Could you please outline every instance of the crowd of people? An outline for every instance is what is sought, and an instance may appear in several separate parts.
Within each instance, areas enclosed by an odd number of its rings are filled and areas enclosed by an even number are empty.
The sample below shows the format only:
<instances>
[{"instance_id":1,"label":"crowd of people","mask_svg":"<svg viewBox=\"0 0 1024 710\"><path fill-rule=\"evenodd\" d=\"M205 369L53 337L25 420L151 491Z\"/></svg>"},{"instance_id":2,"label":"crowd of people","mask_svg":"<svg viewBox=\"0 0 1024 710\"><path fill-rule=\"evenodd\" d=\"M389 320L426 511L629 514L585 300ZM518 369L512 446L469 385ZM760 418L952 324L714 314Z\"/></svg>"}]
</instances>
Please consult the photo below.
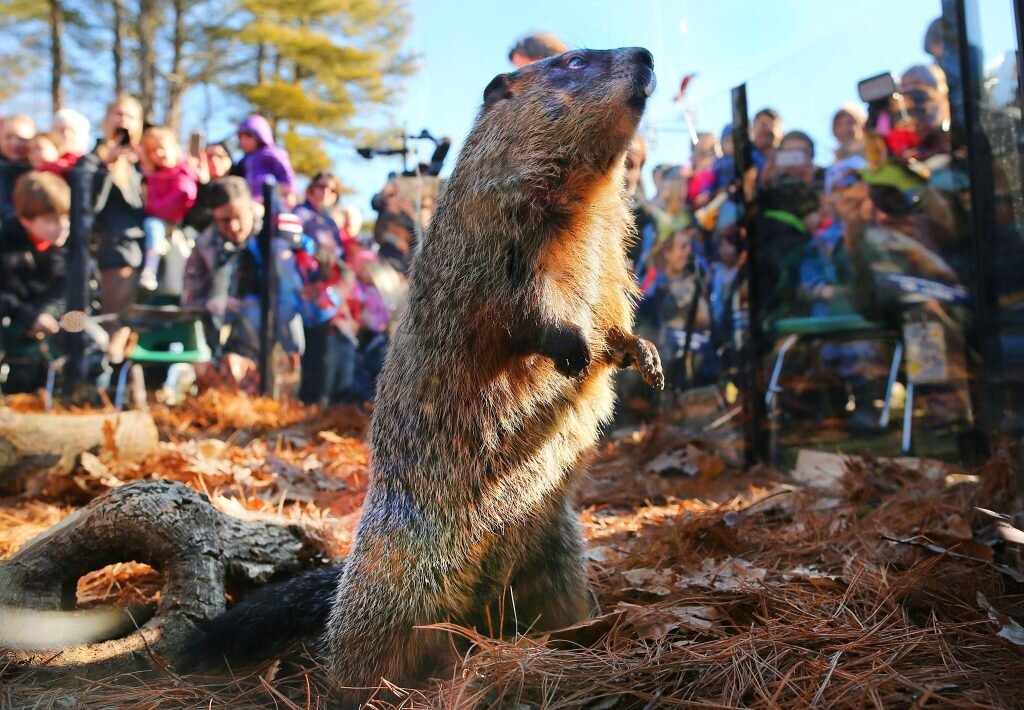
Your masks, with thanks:
<instances>
[{"instance_id":1,"label":"crowd of people","mask_svg":"<svg viewBox=\"0 0 1024 710\"><path fill-rule=\"evenodd\" d=\"M129 359L148 316L159 328L161 307L171 306L201 319L212 359L197 364L185 378L177 371L166 397L193 384L229 385L259 391L261 297L266 265L258 241L265 213L263 186L271 176L276 187L279 207L276 225L271 225L273 266L277 279L276 370L282 382L294 384L299 396L309 403L358 402L372 399L373 383L380 368L403 287L415 230L412 203L384 199L374 235L363 234L360 210L339 202L340 182L330 171L310 176L302 194L286 151L276 144L270 122L256 114L237 125L237 157L226 142L182 148L174 132L164 127L144 125L141 103L129 96L119 96L107 108L95 146L89 147L90 124L82 114L66 108L54 114L49 131L40 131L28 115L7 116L0 127L0 174L3 186L0 216L0 313L3 358L44 347L49 353L61 351L67 292L72 170L88 184L89 271L94 293L88 330L91 374L99 387L105 387L119 364ZM3 369L4 392L39 388L44 371L28 363Z\"/></svg>"},{"instance_id":2,"label":"crowd of people","mask_svg":"<svg viewBox=\"0 0 1024 710\"><path fill-rule=\"evenodd\" d=\"M299 374L298 395L309 403L371 400L419 231L429 222L439 179L393 176L372 201L377 221L364 235L359 209L338 203L339 181L330 171L310 176L301 196L287 153L275 143L271 123L257 114L238 124L236 157L224 142L182 149L172 131L143 124L141 105L131 97L119 96L105 113L99 141L89 150L89 122L75 110L59 110L45 133L28 116L9 116L0 129L5 201L0 214L0 305L5 350L60 335L67 264L61 249L68 236L70 195L65 178L76 165L91 174L91 247L104 340L100 348L108 366L130 356L133 329L116 318L138 304L172 302L202 315L214 359L194 372L199 381L258 388L260 295L266 267L255 237L262 229L264 182L272 176L284 211L272 233L282 369ZM920 326L923 340L910 349L942 355L916 365L941 369L933 381L946 383L968 412L963 373L968 191L965 156L953 151L951 113L963 104L962 91L940 19L928 29L924 47L935 61L911 66L874 100L837 107L830 123L835 146L831 156L804 131L786 126L782 112L766 107L753 115L749 135L751 168L739 176L733 125L714 133L698 132L688 163L653 166L653 195L646 196L641 177L647 158L647 143L638 134L626 155L627 188L638 233L627 254L642 293L636 330L658 344L671 391L736 379L753 312L765 334L755 358L767 358L782 320L846 315ZM820 357L833 380L830 393L854 410L851 426L873 430L886 361L879 342L856 340L825 345ZM567 49L551 35L532 35L512 47L508 60L517 67ZM1019 215L1003 210L997 226L1011 275L1020 250Z\"/></svg>"},{"instance_id":3,"label":"crowd of people","mask_svg":"<svg viewBox=\"0 0 1024 710\"><path fill-rule=\"evenodd\" d=\"M753 115L749 135L751 168L737 177L733 125L726 126L720 134L698 133L689 163L653 167L654 195L648 198L638 184L647 149L638 135L626 160L639 238L629 254L643 293L637 326L658 344L672 389L737 380L737 357L749 334L749 313L755 313L762 338L744 351L751 354L767 381L778 346L786 332L833 333L873 323L897 335L886 338L833 338L802 364L820 391L807 402L791 396L786 405L820 418L850 410L846 425L861 434L882 431L879 407L889 388L888 376L895 343L905 348L909 377L947 399L942 416L951 423L970 420L966 336L973 284L968 167L964 136L955 141L954 107L963 107L962 87L945 20L935 20L928 29L923 47L932 59L872 83L879 95L835 108L830 126L835 148L830 156L803 130L787 126L781 111L767 107ZM993 253L999 256L989 285L1002 300L1020 289L1015 282L1024 264L1017 142L1011 139L1006 153L994 155L997 206ZM745 204L745 216L738 220L736 204Z\"/></svg>"}]
</instances>

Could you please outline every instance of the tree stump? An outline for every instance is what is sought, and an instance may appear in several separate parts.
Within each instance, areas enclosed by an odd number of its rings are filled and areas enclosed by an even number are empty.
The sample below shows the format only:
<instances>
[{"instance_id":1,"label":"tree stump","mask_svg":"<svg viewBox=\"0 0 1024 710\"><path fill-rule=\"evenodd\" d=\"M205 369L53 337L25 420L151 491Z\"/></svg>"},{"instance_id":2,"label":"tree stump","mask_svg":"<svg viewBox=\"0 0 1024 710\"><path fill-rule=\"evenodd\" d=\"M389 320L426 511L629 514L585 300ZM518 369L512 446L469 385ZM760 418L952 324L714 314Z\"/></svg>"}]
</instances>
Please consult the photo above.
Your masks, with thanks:
<instances>
[{"instance_id":1,"label":"tree stump","mask_svg":"<svg viewBox=\"0 0 1024 710\"><path fill-rule=\"evenodd\" d=\"M181 484L167 481L149 481L120 486L75 512L0 563L0 642L3 638L4 614L11 620L22 614L32 619L33 611L74 610L76 585L80 576L113 563L129 561L143 562L162 572L164 584L154 617L137 627L126 614L120 627L109 632L115 636L63 648L44 650L9 650L6 655L15 666L31 668L50 674L101 678L124 672L150 669L176 659L195 634L197 625L225 611L226 580L257 584L296 573L325 559L322 549L299 527L245 522L215 510L206 497ZM41 622L38 647L46 644L44 626Z\"/></svg>"}]
</instances>

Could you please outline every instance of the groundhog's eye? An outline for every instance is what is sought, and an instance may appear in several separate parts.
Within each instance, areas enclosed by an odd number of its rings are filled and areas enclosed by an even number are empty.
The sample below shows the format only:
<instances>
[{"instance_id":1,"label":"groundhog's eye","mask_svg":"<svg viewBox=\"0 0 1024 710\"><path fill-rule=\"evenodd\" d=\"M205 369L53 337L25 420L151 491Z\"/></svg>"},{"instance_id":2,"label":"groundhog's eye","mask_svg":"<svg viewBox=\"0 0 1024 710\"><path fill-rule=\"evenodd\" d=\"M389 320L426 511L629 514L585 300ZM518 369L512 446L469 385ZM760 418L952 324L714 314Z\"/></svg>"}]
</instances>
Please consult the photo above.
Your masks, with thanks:
<instances>
[{"instance_id":1,"label":"groundhog's eye","mask_svg":"<svg viewBox=\"0 0 1024 710\"><path fill-rule=\"evenodd\" d=\"M566 67L572 69L578 69L582 68L587 64L584 58L578 55L574 55L569 58L566 62Z\"/></svg>"}]
</instances>

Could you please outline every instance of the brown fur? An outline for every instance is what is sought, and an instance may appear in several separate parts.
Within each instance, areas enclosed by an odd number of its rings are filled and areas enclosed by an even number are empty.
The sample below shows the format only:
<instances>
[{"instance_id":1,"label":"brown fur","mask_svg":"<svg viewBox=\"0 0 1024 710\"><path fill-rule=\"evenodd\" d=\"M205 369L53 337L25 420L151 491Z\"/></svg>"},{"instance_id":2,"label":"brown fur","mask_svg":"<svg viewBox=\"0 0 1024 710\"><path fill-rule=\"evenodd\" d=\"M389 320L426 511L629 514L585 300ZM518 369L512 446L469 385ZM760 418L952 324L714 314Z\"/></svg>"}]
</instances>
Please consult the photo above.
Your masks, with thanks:
<instances>
[{"instance_id":1,"label":"brown fur","mask_svg":"<svg viewBox=\"0 0 1024 710\"><path fill-rule=\"evenodd\" d=\"M557 628L583 619L588 611L582 537L569 499L574 476L613 411L612 368L638 363L651 385L662 386L660 364L652 346L630 334L637 290L625 262L625 242L633 228L623 189L623 156L641 115L651 76L646 50L573 51L496 78L485 94L485 105L464 147L415 258L408 300L379 382L371 430L372 484L329 622L327 636L333 677L340 687L377 687L383 678L399 684L413 683L450 660L446 634L412 627L453 620L492 632L501 614L521 630ZM585 61L582 69L566 64L576 54Z\"/></svg>"}]
</instances>

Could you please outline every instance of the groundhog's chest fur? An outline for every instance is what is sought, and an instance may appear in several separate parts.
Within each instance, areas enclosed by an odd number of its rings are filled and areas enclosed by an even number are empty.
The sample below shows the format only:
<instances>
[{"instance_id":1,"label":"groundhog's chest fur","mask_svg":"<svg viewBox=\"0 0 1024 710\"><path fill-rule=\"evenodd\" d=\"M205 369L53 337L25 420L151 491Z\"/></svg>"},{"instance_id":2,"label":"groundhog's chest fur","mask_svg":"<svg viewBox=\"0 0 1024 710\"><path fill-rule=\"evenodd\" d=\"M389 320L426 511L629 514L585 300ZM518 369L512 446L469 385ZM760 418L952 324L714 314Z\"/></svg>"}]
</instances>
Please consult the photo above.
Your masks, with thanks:
<instances>
[{"instance_id":1,"label":"groundhog's chest fur","mask_svg":"<svg viewBox=\"0 0 1024 710\"><path fill-rule=\"evenodd\" d=\"M593 186L590 203L565 234L555 234L514 284L500 249L473 256L458 248L460 234L443 232L449 226L444 204L438 211L415 262L409 301L398 327L380 382L372 431L375 483L399 480L414 492L419 509L450 515L453 509L462 509L474 529L508 531L545 506L548 496L562 493L582 454L594 445L601 425L611 416L613 401L611 365L595 363L582 378L565 378L543 355L517 355L510 338L510 324L526 299L546 315L580 325L593 353L605 349L603 335L611 325L630 328L632 288L624 260L624 241L630 229L617 170Z\"/></svg>"}]
</instances>

